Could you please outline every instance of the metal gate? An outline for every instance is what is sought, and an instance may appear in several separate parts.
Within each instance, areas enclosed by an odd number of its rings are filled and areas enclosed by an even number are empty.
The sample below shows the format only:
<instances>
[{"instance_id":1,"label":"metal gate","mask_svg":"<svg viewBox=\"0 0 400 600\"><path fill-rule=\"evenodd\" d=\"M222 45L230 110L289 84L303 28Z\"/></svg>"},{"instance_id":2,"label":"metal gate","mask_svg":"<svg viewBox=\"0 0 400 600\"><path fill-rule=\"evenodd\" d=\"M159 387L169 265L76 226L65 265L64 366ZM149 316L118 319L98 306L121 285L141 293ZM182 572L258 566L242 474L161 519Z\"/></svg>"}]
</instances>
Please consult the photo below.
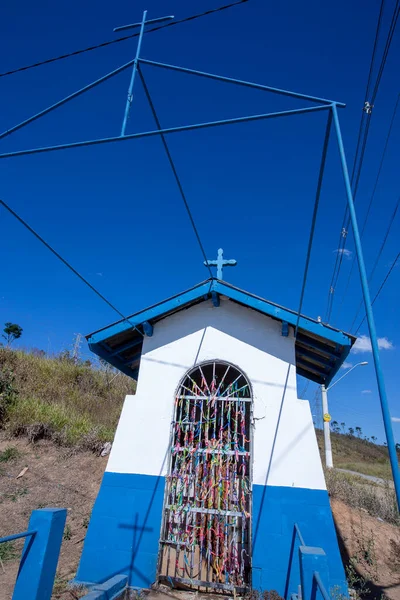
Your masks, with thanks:
<instances>
[{"instance_id":1,"label":"metal gate","mask_svg":"<svg viewBox=\"0 0 400 600\"><path fill-rule=\"evenodd\" d=\"M200 365L187 373L176 394L174 417L172 425L170 465L166 483L165 501L160 546L158 581L177 587L187 586L202 591L214 591L218 590L243 592L250 586L251 484L251 388L245 376L235 366L215 361Z\"/></svg>"}]
</instances>

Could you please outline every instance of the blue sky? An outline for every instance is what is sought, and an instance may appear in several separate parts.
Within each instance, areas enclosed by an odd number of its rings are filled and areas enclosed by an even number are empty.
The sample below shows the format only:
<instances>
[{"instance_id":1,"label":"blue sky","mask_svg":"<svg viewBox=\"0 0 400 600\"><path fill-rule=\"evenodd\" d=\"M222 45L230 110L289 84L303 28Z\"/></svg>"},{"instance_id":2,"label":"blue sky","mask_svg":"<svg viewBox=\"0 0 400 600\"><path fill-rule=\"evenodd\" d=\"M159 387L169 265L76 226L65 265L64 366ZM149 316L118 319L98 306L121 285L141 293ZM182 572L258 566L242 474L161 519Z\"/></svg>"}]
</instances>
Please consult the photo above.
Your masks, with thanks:
<instances>
[{"instance_id":1,"label":"blue sky","mask_svg":"<svg viewBox=\"0 0 400 600\"><path fill-rule=\"evenodd\" d=\"M154 138L0 161L2 197L123 312L128 314L187 288L208 276L159 139ZM169 136L169 144L208 256L213 259L221 245L227 258L236 258L239 266L225 271L227 281L291 308L297 309L326 116L317 114ZM339 111L349 164L353 157L379 7L357 0L351 3L340 0L334 5L315 1L275 3L251 0L241 6L146 36L142 48L143 57L342 101L348 106ZM3 210L1 214L1 261L0 320L20 323L25 330L19 345L54 352L71 346L74 333L87 333L115 320L116 315ZM7 70L113 38L114 26L138 21L145 7L150 18L173 13L178 19L219 5L214 1L168 2L87 1L23 2L4 5L0 27L1 70ZM163 127L306 106L305 102L146 67L145 75ZM134 57L135 39L67 60L0 79L0 129L6 129ZM126 72L1 142L1 152L119 134L130 74ZM324 316L345 201L335 139L331 140L303 312L313 317ZM369 361L369 366L357 368L329 394L332 418L384 439L369 342L365 336L347 362ZM399 32L394 39L376 102L357 202L360 222L365 215L398 91ZM397 389L400 334L398 321L399 271L397 267L379 299L375 312L383 365L392 414L400 419L400 402ZM396 153L400 132L400 117L396 121L365 236L364 248L367 268L371 268L399 193ZM331 323L341 329L349 329L361 297L356 268L342 305L342 298L353 255L344 257ZM128 133L155 128L142 91L137 85ZM399 223L396 219L370 289L374 293L398 251ZM315 411L315 385L310 383L305 394ZM400 442L400 423L394 422L395 438ZM384 32L393 6L388 2ZM369 336L365 323L359 335ZM352 239L346 247L353 253Z\"/></svg>"}]
</instances>

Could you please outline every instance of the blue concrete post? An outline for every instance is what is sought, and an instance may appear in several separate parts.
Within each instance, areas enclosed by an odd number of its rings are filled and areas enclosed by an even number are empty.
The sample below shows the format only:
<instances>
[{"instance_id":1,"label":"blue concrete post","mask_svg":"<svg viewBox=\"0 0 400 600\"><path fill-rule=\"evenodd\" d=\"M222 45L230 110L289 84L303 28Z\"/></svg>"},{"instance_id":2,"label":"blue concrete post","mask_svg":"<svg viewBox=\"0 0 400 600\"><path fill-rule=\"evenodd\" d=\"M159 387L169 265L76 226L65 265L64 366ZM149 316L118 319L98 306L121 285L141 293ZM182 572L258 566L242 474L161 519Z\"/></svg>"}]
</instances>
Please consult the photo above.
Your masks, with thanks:
<instances>
[{"instance_id":1,"label":"blue concrete post","mask_svg":"<svg viewBox=\"0 0 400 600\"><path fill-rule=\"evenodd\" d=\"M23 550L19 570L17 577L12 600L50 600L52 592L67 513L66 509L53 509L49 508L36 510L32 512L28 527L28 531L36 531L35 535L27 538Z\"/></svg>"},{"instance_id":2,"label":"blue concrete post","mask_svg":"<svg viewBox=\"0 0 400 600\"><path fill-rule=\"evenodd\" d=\"M314 584L314 572L318 571L324 585L329 593L329 574L326 554L322 548L305 546L300 546L299 551L300 571L300 575L302 594L302 600L314 600L316 596L316 592Z\"/></svg>"}]
</instances>

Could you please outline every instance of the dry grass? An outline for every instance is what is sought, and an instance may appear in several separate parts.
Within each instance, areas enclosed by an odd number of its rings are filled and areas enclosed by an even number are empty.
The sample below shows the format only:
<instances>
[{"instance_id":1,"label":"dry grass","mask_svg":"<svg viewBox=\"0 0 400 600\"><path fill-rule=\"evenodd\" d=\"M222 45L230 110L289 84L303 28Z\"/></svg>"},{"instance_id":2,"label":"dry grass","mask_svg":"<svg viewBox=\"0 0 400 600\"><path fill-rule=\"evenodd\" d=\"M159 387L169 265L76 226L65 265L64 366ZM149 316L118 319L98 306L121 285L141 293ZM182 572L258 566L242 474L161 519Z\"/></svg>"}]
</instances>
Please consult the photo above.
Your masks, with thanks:
<instances>
[{"instance_id":1,"label":"dry grass","mask_svg":"<svg viewBox=\"0 0 400 600\"><path fill-rule=\"evenodd\" d=\"M101 444L113 438L125 395L135 391L135 381L110 369L97 369L85 364L75 364L69 359L40 356L29 353L0 348L0 404L1 426L14 435L27 435L32 441L42 438L50 438L63 445L72 445L95 449Z\"/></svg>"},{"instance_id":2,"label":"dry grass","mask_svg":"<svg viewBox=\"0 0 400 600\"><path fill-rule=\"evenodd\" d=\"M389 461L382 463L365 462L365 461L363 462L353 462L344 463L340 462L337 466L341 468L383 479L388 480L392 480L392 475Z\"/></svg>"},{"instance_id":3,"label":"dry grass","mask_svg":"<svg viewBox=\"0 0 400 600\"><path fill-rule=\"evenodd\" d=\"M378 517L389 523L400 525L400 521L396 501L394 490L387 485L386 486L374 485L359 477L336 471L333 469L325 472L326 484L331 498L341 500L349 506L367 511L371 516Z\"/></svg>"},{"instance_id":4,"label":"dry grass","mask_svg":"<svg viewBox=\"0 0 400 600\"><path fill-rule=\"evenodd\" d=\"M356 437L342 434L332 433L331 437L334 466L385 479L391 480L392 478L387 448ZM320 430L316 430L318 444L322 460L324 464L324 451L323 432Z\"/></svg>"}]
</instances>

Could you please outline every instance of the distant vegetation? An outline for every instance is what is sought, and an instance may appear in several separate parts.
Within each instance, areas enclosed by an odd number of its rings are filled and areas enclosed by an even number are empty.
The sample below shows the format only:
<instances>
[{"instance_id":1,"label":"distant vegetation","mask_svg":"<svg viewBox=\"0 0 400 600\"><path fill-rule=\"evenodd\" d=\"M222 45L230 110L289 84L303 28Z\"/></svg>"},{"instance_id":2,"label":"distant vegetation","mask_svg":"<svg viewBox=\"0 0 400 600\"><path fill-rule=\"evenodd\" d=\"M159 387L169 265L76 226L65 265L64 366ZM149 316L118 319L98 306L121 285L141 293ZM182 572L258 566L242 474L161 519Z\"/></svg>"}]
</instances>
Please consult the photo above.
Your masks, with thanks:
<instances>
[{"instance_id":1,"label":"distant vegetation","mask_svg":"<svg viewBox=\"0 0 400 600\"><path fill-rule=\"evenodd\" d=\"M334 466L385 479L391 479L391 472L387 448L385 445L380 445L365 438L359 437L350 433L332 433L331 438ZM323 464L325 460L323 434L322 430L316 429L317 439Z\"/></svg>"},{"instance_id":2,"label":"distant vegetation","mask_svg":"<svg viewBox=\"0 0 400 600\"><path fill-rule=\"evenodd\" d=\"M345 422L340 423L336 421L331 421L331 431L334 433L346 435L352 437L356 437L361 440L374 443L375 445L377 442L377 437L373 436L369 437L364 435L361 427L357 426L353 427L347 427ZM396 449L400 452L400 443L396 443ZM383 444L386 445L386 442Z\"/></svg>"},{"instance_id":3,"label":"distant vegetation","mask_svg":"<svg viewBox=\"0 0 400 600\"><path fill-rule=\"evenodd\" d=\"M7 347L10 347L13 342L21 337L23 330L21 326L10 322L6 322L3 331L2 338L6 340Z\"/></svg>"},{"instance_id":4,"label":"distant vegetation","mask_svg":"<svg viewBox=\"0 0 400 600\"><path fill-rule=\"evenodd\" d=\"M0 349L0 427L6 430L13 435L25 435L32 441L42 438L53 439L56 443L68 446L72 445L95 450L107 441L112 441L125 395L134 392L136 386L134 381L103 363L93 366L90 361L83 361L76 357L72 357L69 351L50 357L40 350L25 352L4 347Z\"/></svg>"}]
</instances>

